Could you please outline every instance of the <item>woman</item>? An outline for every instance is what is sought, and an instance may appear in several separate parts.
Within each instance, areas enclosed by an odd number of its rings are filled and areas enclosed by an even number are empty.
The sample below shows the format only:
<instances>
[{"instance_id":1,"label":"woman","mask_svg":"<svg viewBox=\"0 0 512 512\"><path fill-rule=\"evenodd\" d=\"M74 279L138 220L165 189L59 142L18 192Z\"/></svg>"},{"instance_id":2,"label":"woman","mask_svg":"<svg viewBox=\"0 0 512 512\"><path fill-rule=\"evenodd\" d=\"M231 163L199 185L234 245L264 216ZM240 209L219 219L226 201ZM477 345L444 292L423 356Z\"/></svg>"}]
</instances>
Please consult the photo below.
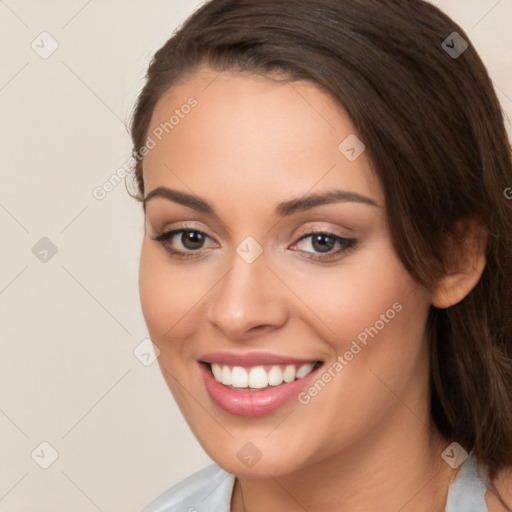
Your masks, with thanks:
<instances>
[{"instance_id":1,"label":"woman","mask_svg":"<svg viewBox=\"0 0 512 512\"><path fill-rule=\"evenodd\" d=\"M194 475L158 498L146 511L189 510L222 512L367 510L414 511L502 511L512 507L512 342L511 337L512 209L503 192L512 184L511 154L500 106L484 66L463 30L431 4L418 0L210 0L195 13L153 57L132 120L137 198L143 202L146 224L140 264L140 293L143 312L165 379L192 431L215 464Z\"/></svg>"}]
</instances>

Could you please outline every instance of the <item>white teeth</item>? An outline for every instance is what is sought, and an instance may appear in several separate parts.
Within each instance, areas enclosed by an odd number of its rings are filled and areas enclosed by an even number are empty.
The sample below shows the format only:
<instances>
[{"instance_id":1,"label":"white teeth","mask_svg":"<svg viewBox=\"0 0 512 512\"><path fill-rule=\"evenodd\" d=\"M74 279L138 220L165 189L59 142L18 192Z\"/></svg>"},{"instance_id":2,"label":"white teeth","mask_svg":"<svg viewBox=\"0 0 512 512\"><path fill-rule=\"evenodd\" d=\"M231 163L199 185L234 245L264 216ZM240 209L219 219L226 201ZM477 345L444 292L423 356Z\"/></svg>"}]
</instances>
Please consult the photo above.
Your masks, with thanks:
<instances>
[{"instance_id":1,"label":"white teeth","mask_svg":"<svg viewBox=\"0 0 512 512\"><path fill-rule=\"evenodd\" d=\"M249 377L247 372L243 367L236 366L232 369L231 376L231 386L239 388L244 388L248 387L248 379Z\"/></svg>"},{"instance_id":2,"label":"white teeth","mask_svg":"<svg viewBox=\"0 0 512 512\"><path fill-rule=\"evenodd\" d=\"M221 367L217 364L215 364L215 363L211 365L212 372L214 376L215 379L219 382L223 382L223 371Z\"/></svg>"},{"instance_id":3,"label":"white teeth","mask_svg":"<svg viewBox=\"0 0 512 512\"><path fill-rule=\"evenodd\" d=\"M296 374L296 370L295 366L291 365L287 365L283 373L283 380L287 383L293 382L295 379Z\"/></svg>"},{"instance_id":4,"label":"white teeth","mask_svg":"<svg viewBox=\"0 0 512 512\"><path fill-rule=\"evenodd\" d=\"M268 375L264 368L260 366L261 367L255 367L250 370L248 381L249 388L261 389L267 387L269 382Z\"/></svg>"},{"instance_id":5,"label":"white teeth","mask_svg":"<svg viewBox=\"0 0 512 512\"><path fill-rule=\"evenodd\" d=\"M232 380L231 377L231 372L229 367L224 366L222 369L222 381L221 379L222 384L227 385L231 385Z\"/></svg>"},{"instance_id":6,"label":"white teeth","mask_svg":"<svg viewBox=\"0 0 512 512\"><path fill-rule=\"evenodd\" d=\"M307 363L300 367L296 372L296 377L300 379L304 377L313 371L314 363Z\"/></svg>"},{"instance_id":7,"label":"white teeth","mask_svg":"<svg viewBox=\"0 0 512 512\"><path fill-rule=\"evenodd\" d=\"M271 386L278 386L284 382L289 383L304 377L313 371L315 363L307 363L299 367L295 365L289 365L283 366L275 365L267 372L263 366L258 366L247 369L239 366L233 367L212 363L211 367L214 378L219 382L227 386L232 386L236 388L245 388L262 389Z\"/></svg>"},{"instance_id":8,"label":"white teeth","mask_svg":"<svg viewBox=\"0 0 512 512\"><path fill-rule=\"evenodd\" d=\"M273 366L269 372L268 373L268 381L269 385L274 386L280 385L283 381L283 373L280 367L278 366Z\"/></svg>"}]
</instances>

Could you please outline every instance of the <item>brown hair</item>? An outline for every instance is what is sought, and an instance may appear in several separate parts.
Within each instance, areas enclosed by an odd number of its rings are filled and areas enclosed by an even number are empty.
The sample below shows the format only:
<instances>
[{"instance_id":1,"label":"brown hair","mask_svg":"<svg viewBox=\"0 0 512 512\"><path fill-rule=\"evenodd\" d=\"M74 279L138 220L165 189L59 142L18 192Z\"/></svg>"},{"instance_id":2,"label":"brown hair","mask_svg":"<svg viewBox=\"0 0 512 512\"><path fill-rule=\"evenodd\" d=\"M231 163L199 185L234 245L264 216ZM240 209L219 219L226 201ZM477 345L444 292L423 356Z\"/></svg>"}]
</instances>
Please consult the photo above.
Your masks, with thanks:
<instances>
[{"instance_id":1,"label":"brown hair","mask_svg":"<svg viewBox=\"0 0 512 512\"><path fill-rule=\"evenodd\" d=\"M140 201L144 195L143 160L138 153L145 143L153 110L163 93L205 64L214 69L284 74L287 80L305 80L318 84L347 111L366 146L367 153L383 187L394 246L403 264L417 281L430 288L448 269L444 240L459 219L472 216L482 221L488 232L486 267L476 287L459 303L447 309L431 308L428 325L431 347L431 413L440 433L474 451L477 459L485 464L492 480L501 469L512 466L512 202L505 199L504 190L512 185L512 166L510 146L500 105L484 64L471 44L458 58L452 58L441 44L455 31L469 43L466 33L439 9L423 0L211 0L196 11L153 57L147 73L147 81L135 106L131 129L134 149L136 183Z\"/></svg>"}]
</instances>

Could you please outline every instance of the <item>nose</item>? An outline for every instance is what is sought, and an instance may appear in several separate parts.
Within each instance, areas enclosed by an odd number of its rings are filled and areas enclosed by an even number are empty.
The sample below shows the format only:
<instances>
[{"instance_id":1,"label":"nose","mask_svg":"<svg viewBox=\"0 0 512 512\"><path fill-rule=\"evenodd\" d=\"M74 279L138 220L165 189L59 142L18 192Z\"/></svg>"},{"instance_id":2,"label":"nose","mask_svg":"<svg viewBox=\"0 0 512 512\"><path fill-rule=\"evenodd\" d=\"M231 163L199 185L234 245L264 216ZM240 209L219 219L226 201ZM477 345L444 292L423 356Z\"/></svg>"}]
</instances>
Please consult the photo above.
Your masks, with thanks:
<instances>
[{"instance_id":1,"label":"nose","mask_svg":"<svg viewBox=\"0 0 512 512\"><path fill-rule=\"evenodd\" d=\"M268 267L266 258L262 254L255 262L249 263L235 254L232 268L216 287L211 295L207 312L209 322L229 339L246 340L280 328L286 323L289 315L285 291L282 284Z\"/></svg>"}]
</instances>

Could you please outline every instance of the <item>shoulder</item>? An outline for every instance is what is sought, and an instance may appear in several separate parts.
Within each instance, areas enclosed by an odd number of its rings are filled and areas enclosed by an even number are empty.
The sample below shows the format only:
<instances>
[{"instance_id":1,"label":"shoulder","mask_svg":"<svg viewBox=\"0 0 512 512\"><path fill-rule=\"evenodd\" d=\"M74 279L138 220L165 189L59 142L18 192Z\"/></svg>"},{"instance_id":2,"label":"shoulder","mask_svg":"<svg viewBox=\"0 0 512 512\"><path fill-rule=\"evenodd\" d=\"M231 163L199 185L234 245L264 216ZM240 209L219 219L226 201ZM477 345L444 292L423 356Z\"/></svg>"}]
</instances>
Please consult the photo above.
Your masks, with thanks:
<instances>
[{"instance_id":1,"label":"shoulder","mask_svg":"<svg viewBox=\"0 0 512 512\"><path fill-rule=\"evenodd\" d=\"M494 485L509 508L506 508L499 499L496 493L490 490L486 493L485 498L489 512L509 512L512 508L512 467L508 467L498 473L493 482Z\"/></svg>"},{"instance_id":2,"label":"shoulder","mask_svg":"<svg viewBox=\"0 0 512 512\"><path fill-rule=\"evenodd\" d=\"M235 480L234 475L226 472L216 464L212 464L188 477L165 492L141 511L144 512L169 512L179 510L185 512L193 510L197 512L204 510L217 510L220 512L225 509L229 512L230 499Z\"/></svg>"}]
</instances>

